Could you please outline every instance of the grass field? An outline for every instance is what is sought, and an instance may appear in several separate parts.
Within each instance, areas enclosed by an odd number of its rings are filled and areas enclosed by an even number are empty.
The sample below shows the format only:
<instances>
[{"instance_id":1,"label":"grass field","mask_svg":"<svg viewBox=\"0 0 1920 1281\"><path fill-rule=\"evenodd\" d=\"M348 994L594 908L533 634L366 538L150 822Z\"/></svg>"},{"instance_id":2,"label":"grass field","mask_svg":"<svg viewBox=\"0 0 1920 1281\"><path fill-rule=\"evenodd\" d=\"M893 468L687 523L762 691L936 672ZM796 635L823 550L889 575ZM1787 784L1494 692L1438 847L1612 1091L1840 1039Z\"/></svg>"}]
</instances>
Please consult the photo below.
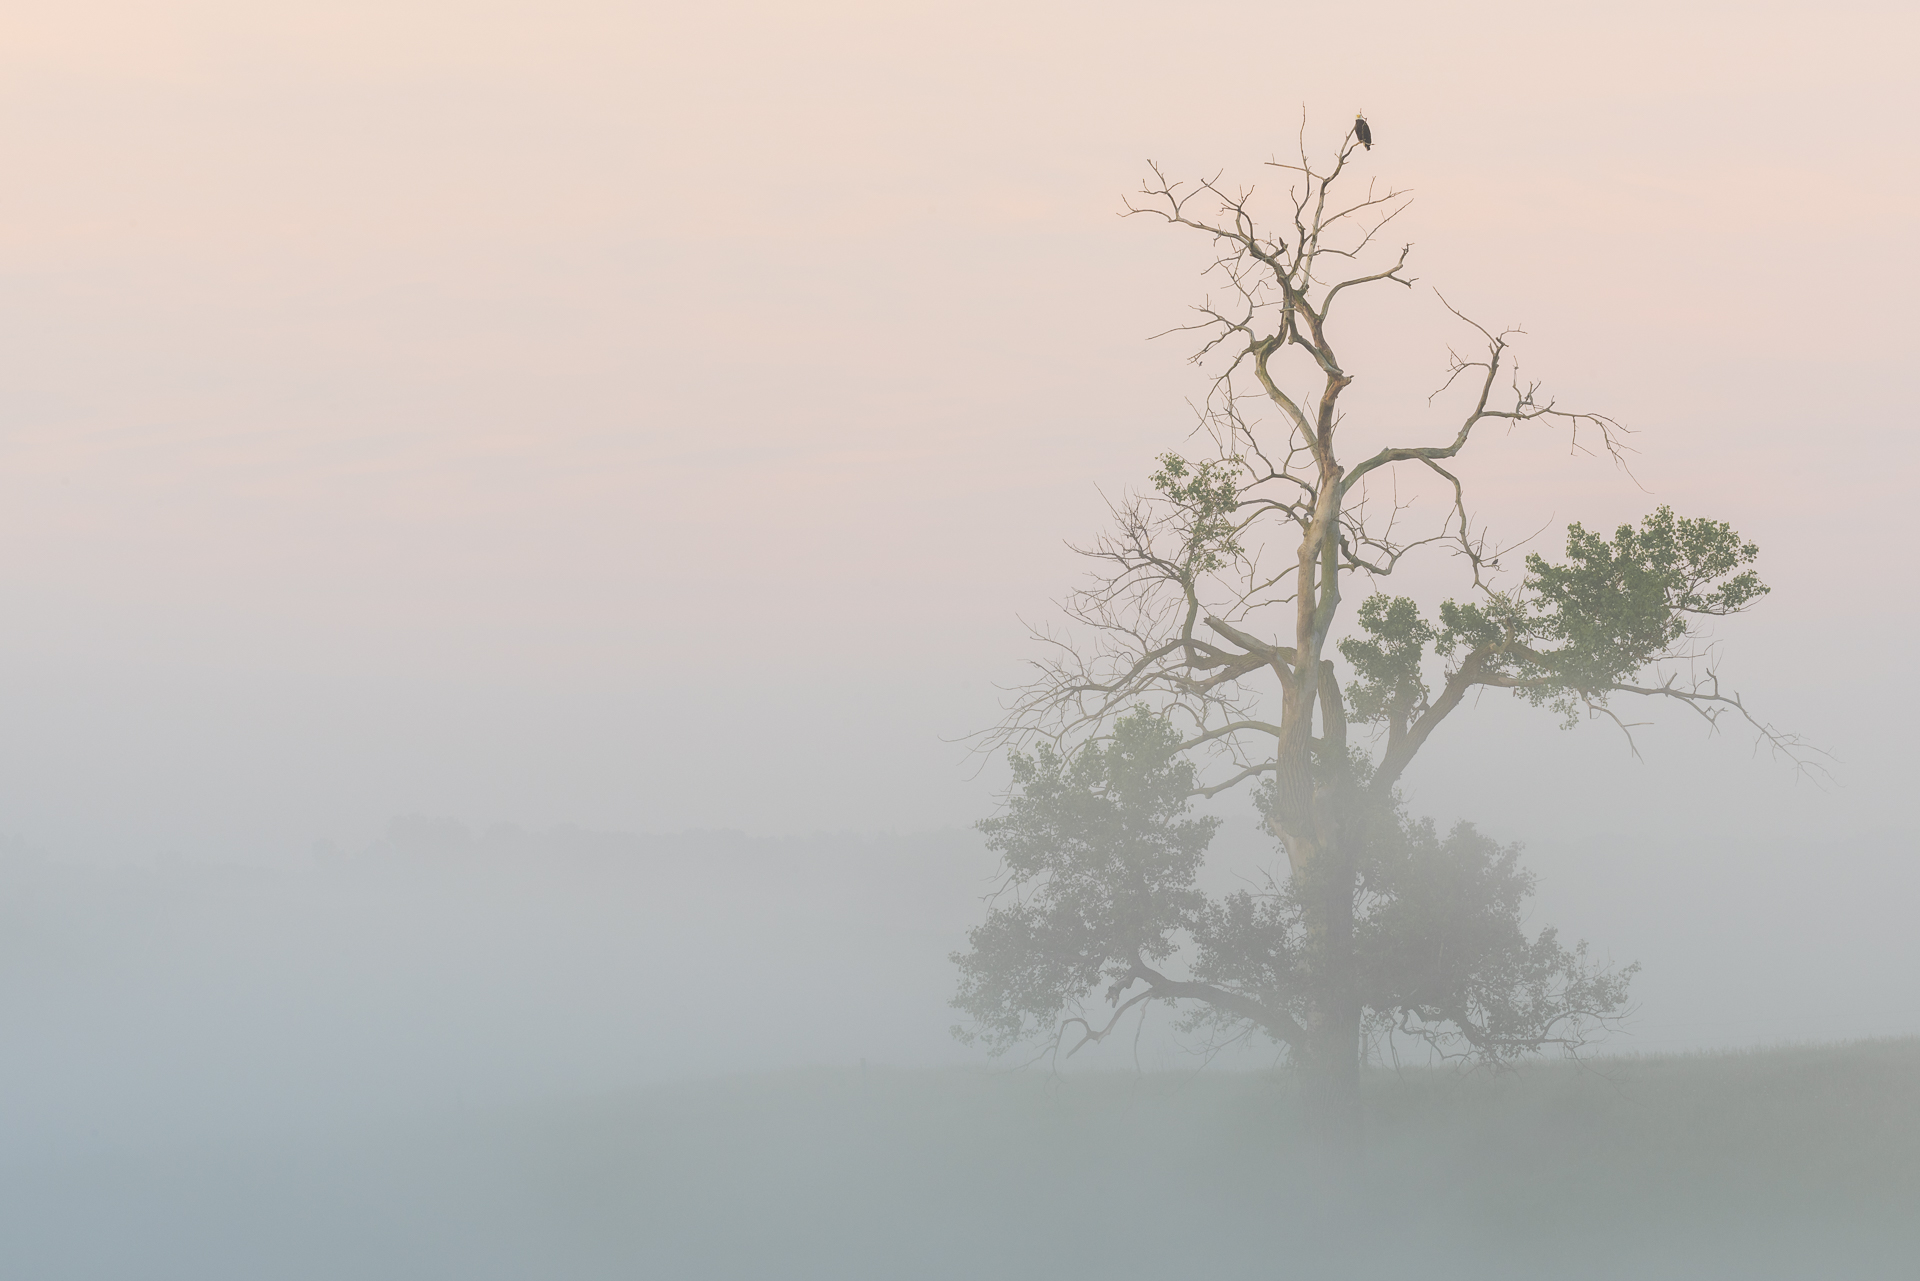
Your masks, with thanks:
<instances>
[{"instance_id":1,"label":"grass field","mask_svg":"<svg viewBox=\"0 0 1920 1281\"><path fill-rule=\"evenodd\" d=\"M1368 1154L1349 1196L1327 1190L1301 1136L1291 1082L1282 1074L1081 1075L832 1069L727 1079L312 1133L130 1150L96 1138L5 1157L0 1276L30 1278L246 1278L819 1278L1238 1277L1875 1278L1920 1276L1920 1041L1901 1041L1717 1055L1536 1064L1506 1075L1378 1071L1369 1081Z\"/></svg>"}]
</instances>

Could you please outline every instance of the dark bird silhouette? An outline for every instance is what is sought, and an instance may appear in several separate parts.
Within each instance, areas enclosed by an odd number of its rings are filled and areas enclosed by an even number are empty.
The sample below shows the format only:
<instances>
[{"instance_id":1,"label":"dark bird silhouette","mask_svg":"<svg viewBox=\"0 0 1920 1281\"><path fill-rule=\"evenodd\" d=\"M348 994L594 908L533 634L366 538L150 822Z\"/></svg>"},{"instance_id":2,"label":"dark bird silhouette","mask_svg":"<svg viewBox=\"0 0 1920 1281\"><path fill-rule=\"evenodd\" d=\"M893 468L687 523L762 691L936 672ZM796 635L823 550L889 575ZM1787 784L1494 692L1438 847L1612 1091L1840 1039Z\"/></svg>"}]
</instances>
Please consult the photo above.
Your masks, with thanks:
<instances>
[{"instance_id":1,"label":"dark bird silhouette","mask_svg":"<svg viewBox=\"0 0 1920 1281\"><path fill-rule=\"evenodd\" d=\"M1366 150L1370 150L1372 145L1372 136L1370 128L1364 114L1359 114L1356 119L1354 127L1354 132L1358 140Z\"/></svg>"}]
</instances>

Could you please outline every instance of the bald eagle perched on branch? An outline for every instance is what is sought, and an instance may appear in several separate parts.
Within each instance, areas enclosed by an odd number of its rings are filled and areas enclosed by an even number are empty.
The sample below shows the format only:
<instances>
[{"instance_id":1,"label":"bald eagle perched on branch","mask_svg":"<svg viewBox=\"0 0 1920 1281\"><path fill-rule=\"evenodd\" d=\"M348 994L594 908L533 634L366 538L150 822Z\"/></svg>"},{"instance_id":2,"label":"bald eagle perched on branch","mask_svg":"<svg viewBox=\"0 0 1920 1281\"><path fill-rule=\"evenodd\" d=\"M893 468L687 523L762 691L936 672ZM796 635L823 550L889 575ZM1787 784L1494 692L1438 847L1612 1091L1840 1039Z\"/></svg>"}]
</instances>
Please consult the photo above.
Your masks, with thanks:
<instances>
[{"instance_id":1,"label":"bald eagle perched on branch","mask_svg":"<svg viewBox=\"0 0 1920 1281\"><path fill-rule=\"evenodd\" d=\"M1354 133L1358 141L1362 144L1364 148L1370 151L1372 143L1372 134L1368 123L1363 113L1359 113L1354 126Z\"/></svg>"}]
</instances>

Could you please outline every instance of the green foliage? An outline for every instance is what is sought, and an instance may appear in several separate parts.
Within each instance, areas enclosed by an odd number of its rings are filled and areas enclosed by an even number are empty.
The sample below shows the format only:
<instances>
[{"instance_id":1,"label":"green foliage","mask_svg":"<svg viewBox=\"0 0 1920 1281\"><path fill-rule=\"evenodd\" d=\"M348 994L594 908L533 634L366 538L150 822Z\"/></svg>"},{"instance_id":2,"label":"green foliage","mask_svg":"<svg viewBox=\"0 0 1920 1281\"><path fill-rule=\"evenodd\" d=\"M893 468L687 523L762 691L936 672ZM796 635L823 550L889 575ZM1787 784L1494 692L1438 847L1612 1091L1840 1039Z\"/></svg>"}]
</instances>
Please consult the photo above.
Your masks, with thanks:
<instances>
[{"instance_id":1,"label":"green foliage","mask_svg":"<svg viewBox=\"0 0 1920 1281\"><path fill-rule=\"evenodd\" d=\"M1231 517L1238 505L1239 493L1237 475L1241 460L1235 457L1191 463L1171 451L1159 457L1160 467L1150 479L1156 490L1183 513L1185 563L1189 574L1215 571L1243 552Z\"/></svg>"},{"instance_id":2,"label":"green foliage","mask_svg":"<svg viewBox=\"0 0 1920 1281\"><path fill-rule=\"evenodd\" d=\"M1363 877L1365 902L1356 919L1355 945L1362 998L1377 1029L1398 1028L1432 1038L1435 1029L1456 1029L1480 1057L1506 1060L1537 1049L1548 1035L1577 1029L1579 1020L1618 1012L1637 964L1615 973L1591 966L1584 941L1567 950L1551 925L1529 939L1521 924L1535 876L1519 865L1521 846L1498 844L1463 821L1441 839L1431 821L1401 818L1391 839L1373 843Z\"/></svg>"},{"instance_id":3,"label":"green foliage","mask_svg":"<svg viewBox=\"0 0 1920 1281\"><path fill-rule=\"evenodd\" d=\"M1355 669L1358 679L1347 689L1349 719L1359 724L1395 717L1403 719L1427 700L1427 690L1420 674L1426 648L1435 638L1434 628L1422 618L1412 599L1374 594L1363 602L1356 617L1366 636L1344 640L1339 643L1340 652Z\"/></svg>"},{"instance_id":4,"label":"green foliage","mask_svg":"<svg viewBox=\"0 0 1920 1281\"><path fill-rule=\"evenodd\" d=\"M1582 946L1568 951L1550 927L1529 938L1521 923L1533 878L1518 866L1519 848L1498 846L1464 823L1441 839L1431 823L1409 820L1396 801L1351 815L1355 931L1349 965L1318 964L1310 922L1327 889L1291 880L1261 893L1242 891L1209 902L1194 885L1218 820L1189 815L1194 766L1179 755L1175 729L1143 706L1116 722L1113 738L1067 760L1048 747L1013 758L1015 791L1005 814L978 824L1004 861L1015 902L999 904L970 936L971 950L953 955L963 980L954 1004L973 1019L964 1039L983 1038L995 1054L1030 1036L1048 1034L1104 986L1110 1002L1132 984L1134 963L1190 955L1193 978L1299 1021L1316 1002L1357 994L1375 1028L1397 1028L1490 1060L1515 1057L1589 1021L1619 1012L1630 974L1593 970ZM1240 1016L1202 1008L1194 1022L1236 1023ZM1384 625L1396 613L1389 603L1375 612Z\"/></svg>"},{"instance_id":5,"label":"green foliage","mask_svg":"<svg viewBox=\"0 0 1920 1281\"><path fill-rule=\"evenodd\" d=\"M1015 790L1005 814L976 824L1004 861L1013 902L997 905L969 935L972 951L953 955L963 980L955 1005L972 1016L980 1035L996 1053L1044 1028L1074 999L1126 974L1136 959L1162 960L1176 950L1178 933L1189 928L1204 903L1193 883L1219 819L1188 817L1195 767L1179 755L1180 734L1148 708L1140 707L1115 723L1112 738L1067 760L1043 743L1036 755L1012 754Z\"/></svg>"},{"instance_id":6,"label":"green foliage","mask_svg":"<svg viewBox=\"0 0 1920 1281\"><path fill-rule=\"evenodd\" d=\"M1530 635L1532 621L1524 601L1509 593L1490 591L1482 602L1443 601L1439 612L1441 625L1435 639L1437 653L1450 658L1456 651L1494 650L1507 646L1516 639Z\"/></svg>"},{"instance_id":7,"label":"green foliage","mask_svg":"<svg viewBox=\"0 0 1920 1281\"><path fill-rule=\"evenodd\" d=\"M1674 652L1700 617L1740 613L1769 591L1750 567L1758 550L1723 522L1678 517L1664 505L1635 526L1622 524L1609 541L1574 523L1567 531L1567 560L1557 564L1529 554L1522 589L1513 593L1491 592L1477 602L1444 601L1437 629L1423 619L1413 601L1376 594L1364 601L1357 617L1364 635L1339 644L1358 676L1349 692L1350 718L1358 722L1405 718L1426 700L1420 670L1429 642L1442 657L1477 656L1485 674L1537 705L1553 706L1572 724L1585 703L1604 703L1608 692Z\"/></svg>"},{"instance_id":8,"label":"green foliage","mask_svg":"<svg viewBox=\"0 0 1920 1281\"><path fill-rule=\"evenodd\" d=\"M1550 925L1529 938L1521 922L1535 879L1519 865L1520 846L1500 846L1463 822L1441 838L1430 820L1412 820L1396 807L1376 820L1364 841L1354 913L1352 989L1375 1032L1397 1030L1487 1061L1514 1059L1562 1036L1577 1039L1583 1029L1621 1010L1635 965L1617 973L1591 966L1584 942L1568 950ZM1264 893L1241 891L1209 904L1196 929L1195 976L1301 1017L1312 1002L1328 996L1312 962L1309 888L1295 880Z\"/></svg>"},{"instance_id":9,"label":"green foliage","mask_svg":"<svg viewBox=\"0 0 1920 1281\"><path fill-rule=\"evenodd\" d=\"M1567 529L1567 564L1553 565L1537 554L1528 555L1526 587L1536 603L1532 636L1555 647L1534 664L1558 686L1589 695L1628 678L1667 652L1689 632L1690 616L1730 614L1744 609L1768 590L1748 566L1759 554L1756 545L1743 541L1725 522L1678 518L1664 505L1643 520L1639 529L1621 524L1611 543L1576 523Z\"/></svg>"}]
</instances>

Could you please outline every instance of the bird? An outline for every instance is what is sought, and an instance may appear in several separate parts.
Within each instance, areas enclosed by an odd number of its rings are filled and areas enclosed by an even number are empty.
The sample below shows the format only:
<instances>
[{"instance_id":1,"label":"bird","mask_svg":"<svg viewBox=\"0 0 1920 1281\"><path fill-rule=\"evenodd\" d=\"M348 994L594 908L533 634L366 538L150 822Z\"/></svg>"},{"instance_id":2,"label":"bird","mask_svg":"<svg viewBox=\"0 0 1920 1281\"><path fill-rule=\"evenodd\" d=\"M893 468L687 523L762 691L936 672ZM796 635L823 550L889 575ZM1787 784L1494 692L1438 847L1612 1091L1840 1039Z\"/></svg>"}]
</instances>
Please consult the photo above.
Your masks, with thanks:
<instances>
[{"instance_id":1,"label":"bird","mask_svg":"<svg viewBox=\"0 0 1920 1281\"><path fill-rule=\"evenodd\" d=\"M1363 113L1359 113L1354 126L1354 132L1358 140L1369 152L1372 144L1372 134L1368 123Z\"/></svg>"}]
</instances>

